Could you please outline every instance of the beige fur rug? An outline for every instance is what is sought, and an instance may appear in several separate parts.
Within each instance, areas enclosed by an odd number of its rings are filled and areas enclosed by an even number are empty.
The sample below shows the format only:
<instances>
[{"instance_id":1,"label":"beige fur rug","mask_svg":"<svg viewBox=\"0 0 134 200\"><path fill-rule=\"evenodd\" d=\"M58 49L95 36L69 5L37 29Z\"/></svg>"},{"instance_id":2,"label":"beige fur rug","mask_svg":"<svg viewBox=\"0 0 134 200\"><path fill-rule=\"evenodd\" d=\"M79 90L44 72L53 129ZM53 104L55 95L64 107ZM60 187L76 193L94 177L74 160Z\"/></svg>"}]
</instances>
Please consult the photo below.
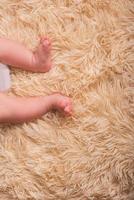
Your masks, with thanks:
<instances>
[{"instance_id":1,"label":"beige fur rug","mask_svg":"<svg viewBox=\"0 0 134 200\"><path fill-rule=\"evenodd\" d=\"M69 118L65 118L58 113L50 113L46 115L41 119L27 124L10 126L0 125L0 200L108 200L134 200L134 125L133 121L134 107L133 95L134 77L134 0L0 0L0 36L14 39L23 43L33 50L38 43L39 35L47 35L52 39L53 45L53 59L54 67L49 73L43 74L34 74L23 71L12 69L12 87L9 93L11 95L46 95L53 92L59 91L73 98L74 106L74 116Z\"/></svg>"}]
</instances>

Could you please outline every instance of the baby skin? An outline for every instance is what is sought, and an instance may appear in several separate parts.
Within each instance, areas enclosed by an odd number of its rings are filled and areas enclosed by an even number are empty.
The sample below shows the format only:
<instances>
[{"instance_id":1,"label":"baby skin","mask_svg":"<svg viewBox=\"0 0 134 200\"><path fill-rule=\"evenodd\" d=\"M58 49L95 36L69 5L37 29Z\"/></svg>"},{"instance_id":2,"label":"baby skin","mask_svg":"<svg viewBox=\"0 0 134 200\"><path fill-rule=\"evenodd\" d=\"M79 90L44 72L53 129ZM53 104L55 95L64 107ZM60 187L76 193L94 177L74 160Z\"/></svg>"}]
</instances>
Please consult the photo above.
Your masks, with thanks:
<instances>
[{"instance_id":1,"label":"baby skin","mask_svg":"<svg viewBox=\"0 0 134 200\"><path fill-rule=\"evenodd\" d=\"M72 105L71 100L70 98L59 93L55 93L48 96L28 97L15 97L9 96L4 93L0 92L0 122L5 123L21 123L30 121L34 119L39 118L45 114L46 113L52 110L57 110L61 112L66 115L71 115L72 113ZM29 50L24 46L23 45L7 39L0 38L0 62L19 68L30 71L37 72L46 72L50 70L52 66L51 59L51 43L49 39L45 37L41 38L40 42L36 50L33 52Z\"/></svg>"}]
</instances>

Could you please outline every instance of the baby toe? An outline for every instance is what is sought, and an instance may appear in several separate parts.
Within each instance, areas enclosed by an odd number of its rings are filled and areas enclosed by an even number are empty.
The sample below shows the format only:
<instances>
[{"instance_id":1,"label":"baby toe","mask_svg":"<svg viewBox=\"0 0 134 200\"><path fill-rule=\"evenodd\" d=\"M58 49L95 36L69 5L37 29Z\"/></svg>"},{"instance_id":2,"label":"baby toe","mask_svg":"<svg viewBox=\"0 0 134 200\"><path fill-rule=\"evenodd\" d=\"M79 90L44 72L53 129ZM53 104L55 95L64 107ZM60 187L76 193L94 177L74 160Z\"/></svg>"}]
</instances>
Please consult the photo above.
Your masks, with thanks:
<instances>
[{"instance_id":1,"label":"baby toe","mask_svg":"<svg viewBox=\"0 0 134 200\"><path fill-rule=\"evenodd\" d=\"M49 46L49 41L48 40L44 40L43 42L43 46L46 46L44 47Z\"/></svg>"},{"instance_id":2,"label":"baby toe","mask_svg":"<svg viewBox=\"0 0 134 200\"><path fill-rule=\"evenodd\" d=\"M72 107L69 105L65 107L64 112L69 115L72 115Z\"/></svg>"},{"instance_id":3,"label":"baby toe","mask_svg":"<svg viewBox=\"0 0 134 200\"><path fill-rule=\"evenodd\" d=\"M43 49L46 51L50 52L51 48L50 42L47 40L46 39L43 43Z\"/></svg>"}]
</instances>

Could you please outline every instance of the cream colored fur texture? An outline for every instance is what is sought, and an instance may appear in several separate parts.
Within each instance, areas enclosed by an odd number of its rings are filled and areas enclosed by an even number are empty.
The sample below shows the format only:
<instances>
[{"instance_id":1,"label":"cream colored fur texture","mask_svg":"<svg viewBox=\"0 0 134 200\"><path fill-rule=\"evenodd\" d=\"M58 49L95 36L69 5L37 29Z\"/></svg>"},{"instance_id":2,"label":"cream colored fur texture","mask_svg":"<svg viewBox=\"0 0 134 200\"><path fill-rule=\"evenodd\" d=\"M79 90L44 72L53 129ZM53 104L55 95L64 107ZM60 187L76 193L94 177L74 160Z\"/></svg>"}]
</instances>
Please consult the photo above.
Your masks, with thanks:
<instances>
[{"instance_id":1,"label":"cream colored fur texture","mask_svg":"<svg viewBox=\"0 0 134 200\"><path fill-rule=\"evenodd\" d=\"M23 43L30 49L34 49L38 43L39 39L38 35L48 35L52 40L53 46L52 53L54 67L49 73L43 74L31 73L15 69L11 69L12 85L9 95L31 96L40 95L45 95L59 91L73 98L74 107L74 113L73 117L65 118L58 113L47 113L43 118L27 124L19 125L0 125L0 200L134 200L134 109L134 89L134 1L132 0L0 0L0 36L16 40Z\"/></svg>"}]
</instances>

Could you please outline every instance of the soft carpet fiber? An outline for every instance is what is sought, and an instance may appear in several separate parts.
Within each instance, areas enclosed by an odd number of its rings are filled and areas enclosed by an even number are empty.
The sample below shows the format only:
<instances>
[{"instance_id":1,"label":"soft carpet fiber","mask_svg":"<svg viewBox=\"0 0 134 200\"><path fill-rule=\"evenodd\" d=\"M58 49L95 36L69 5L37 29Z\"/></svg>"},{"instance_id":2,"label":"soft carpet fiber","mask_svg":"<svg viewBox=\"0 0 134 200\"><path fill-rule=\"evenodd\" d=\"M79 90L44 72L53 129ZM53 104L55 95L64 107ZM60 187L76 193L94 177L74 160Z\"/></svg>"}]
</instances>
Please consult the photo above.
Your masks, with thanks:
<instances>
[{"instance_id":1,"label":"soft carpet fiber","mask_svg":"<svg viewBox=\"0 0 134 200\"><path fill-rule=\"evenodd\" d=\"M35 74L15 69L11 69L12 81L12 87L8 95L32 96L39 95L46 95L53 92L59 91L73 98L74 106L74 116L69 118L65 118L58 113L49 113L42 118L28 124L9 126L0 125L0 200L101 200L134 200L134 132L133 115L134 103L133 99L134 73L134 0L19 0L0 0L0 36L14 39L23 43L32 50L38 45L39 35L47 35L52 39L53 45L53 59L54 67L49 73L43 74Z\"/></svg>"}]
</instances>

